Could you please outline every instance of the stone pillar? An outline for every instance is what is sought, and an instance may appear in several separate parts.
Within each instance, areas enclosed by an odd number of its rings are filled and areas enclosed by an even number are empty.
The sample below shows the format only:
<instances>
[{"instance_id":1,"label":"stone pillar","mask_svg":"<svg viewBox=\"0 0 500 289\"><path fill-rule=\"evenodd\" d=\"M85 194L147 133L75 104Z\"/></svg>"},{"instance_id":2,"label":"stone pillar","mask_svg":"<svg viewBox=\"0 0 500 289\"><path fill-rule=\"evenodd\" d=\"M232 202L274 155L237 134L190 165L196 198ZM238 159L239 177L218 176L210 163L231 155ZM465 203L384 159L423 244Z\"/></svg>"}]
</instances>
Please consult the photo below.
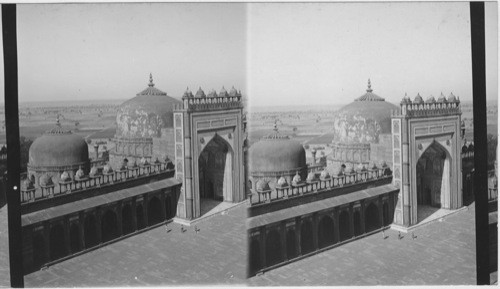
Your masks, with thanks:
<instances>
[{"instance_id":1,"label":"stone pillar","mask_svg":"<svg viewBox=\"0 0 500 289\"><path fill-rule=\"evenodd\" d=\"M133 232L137 231L137 219L136 202L136 197L133 197L132 200L131 204L132 212L132 230Z\"/></svg>"},{"instance_id":2,"label":"stone pillar","mask_svg":"<svg viewBox=\"0 0 500 289\"><path fill-rule=\"evenodd\" d=\"M349 206L349 226L350 224L349 229L351 238L355 237L354 236L354 215L352 203Z\"/></svg>"},{"instance_id":3,"label":"stone pillar","mask_svg":"<svg viewBox=\"0 0 500 289\"><path fill-rule=\"evenodd\" d=\"M296 246L297 257L302 255L301 248L301 233L300 235L301 229L301 221L300 217L296 217L295 222Z\"/></svg>"},{"instance_id":4,"label":"stone pillar","mask_svg":"<svg viewBox=\"0 0 500 289\"><path fill-rule=\"evenodd\" d=\"M43 222L43 236L45 240L46 247L45 254L46 254L45 257L46 262L47 262L51 261L50 246L50 224L48 221L44 221L46 222Z\"/></svg>"},{"instance_id":5,"label":"stone pillar","mask_svg":"<svg viewBox=\"0 0 500 289\"><path fill-rule=\"evenodd\" d=\"M340 236L339 219L339 211L338 207L335 207L333 212L334 230L334 243L338 243L340 240Z\"/></svg>"},{"instance_id":6,"label":"stone pillar","mask_svg":"<svg viewBox=\"0 0 500 289\"><path fill-rule=\"evenodd\" d=\"M185 181L183 185L184 189L185 199L186 219L190 220L199 217L201 212L199 206L194 201L194 197L193 174L192 170L193 166L193 157L191 151L192 140L191 134L190 123L190 116L188 113L184 113L183 123L184 141L184 179Z\"/></svg>"},{"instance_id":7,"label":"stone pillar","mask_svg":"<svg viewBox=\"0 0 500 289\"><path fill-rule=\"evenodd\" d=\"M287 247L286 228L286 221L283 221L280 225L280 232L281 230L280 236L282 247L281 245L282 260L284 261L288 260L287 251Z\"/></svg>"},{"instance_id":8,"label":"stone pillar","mask_svg":"<svg viewBox=\"0 0 500 289\"><path fill-rule=\"evenodd\" d=\"M147 193L143 195L143 211L144 217L145 227L149 227L148 212L149 200L149 196Z\"/></svg>"},{"instance_id":9,"label":"stone pillar","mask_svg":"<svg viewBox=\"0 0 500 289\"><path fill-rule=\"evenodd\" d=\"M70 241L70 229L69 218L66 216L63 221L64 235L64 245L66 254L64 255L69 255L73 253L71 250Z\"/></svg>"},{"instance_id":10,"label":"stone pillar","mask_svg":"<svg viewBox=\"0 0 500 289\"><path fill-rule=\"evenodd\" d=\"M313 235L313 251L319 250L318 249L318 220L317 213L313 213L312 219Z\"/></svg>"},{"instance_id":11,"label":"stone pillar","mask_svg":"<svg viewBox=\"0 0 500 289\"><path fill-rule=\"evenodd\" d=\"M366 232L365 219L365 202L363 201L361 201L360 215L361 221L361 234L367 233Z\"/></svg>"},{"instance_id":12,"label":"stone pillar","mask_svg":"<svg viewBox=\"0 0 500 289\"><path fill-rule=\"evenodd\" d=\"M117 216L118 228L118 236L122 236L123 234L123 228L122 211L122 201L119 201L116 206L115 211Z\"/></svg>"},{"instance_id":13,"label":"stone pillar","mask_svg":"<svg viewBox=\"0 0 500 289\"><path fill-rule=\"evenodd\" d=\"M379 196L379 197L376 202L377 208L378 208L379 216L379 223L380 227L382 227L384 226L383 211L383 205L382 196Z\"/></svg>"},{"instance_id":14,"label":"stone pillar","mask_svg":"<svg viewBox=\"0 0 500 289\"><path fill-rule=\"evenodd\" d=\"M412 207L412 203L410 189L410 158L409 151L410 153L409 134L409 125L407 119L401 119L401 155L402 165L401 172L402 184L403 218L403 225L407 227L417 222L417 217L415 213L414 215L411 213Z\"/></svg>"},{"instance_id":15,"label":"stone pillar","mask_svg":"<svg viewBox=\"0 0 500 289\"><path fill-rule=\"evenodd\" d=\"M84 222L85 218L84 217L84 213L85 212L81 211L79 213L78 225L79 235L80 237L78 241L80 246L81 250L84 250L85 248L85 243Z\"/></svg>"},{"instance_id":16,"label":"stone pillar","mask_svg":"<svg viewBox=\"0 0 500 289\"><path fill-rule=\"evenodd\" d=\"M260 230L260 245L261 243L260 250L260 254L261 264L262 264L261 268L265 268L267 267L266 254L266 228L267 227L263 226L259 228Z\"/></svg>"},{"instance_id":17,"label":"stone pillar","mask_svg":"<svg viewBox=\"0 0 500 289\"><path fill-rule=\"evenodd\" d=\"M165 204L166 196L164 195L168 192L162 191L160 195L161 209L161 213L162 221L166 220L166 208Z\"/></svg>"},{"instance_id":18,"label":"stone pillar","mask_svg":"<svg viewBox=\"0 0 500 289\"><path fill-rule=\"evenodd\" d=\"M97 232L96 233L97 238L97 242L99 245L102 241L102 237L101 220L101 209L99 208L98 207L95 211Z\"/></svg>"}]
</instances>

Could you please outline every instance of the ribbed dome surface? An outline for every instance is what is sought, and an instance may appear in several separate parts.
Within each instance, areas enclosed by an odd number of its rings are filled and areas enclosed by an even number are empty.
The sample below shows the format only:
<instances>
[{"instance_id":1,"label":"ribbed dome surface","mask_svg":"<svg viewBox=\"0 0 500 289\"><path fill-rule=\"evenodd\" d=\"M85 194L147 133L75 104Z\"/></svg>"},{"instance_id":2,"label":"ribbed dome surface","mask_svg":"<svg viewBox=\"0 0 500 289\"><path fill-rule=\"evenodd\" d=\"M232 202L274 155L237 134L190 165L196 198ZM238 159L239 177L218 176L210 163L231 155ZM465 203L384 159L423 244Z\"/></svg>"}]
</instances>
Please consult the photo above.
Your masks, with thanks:
<instances>
[{"instance_id":1,"label":"ribbed dome surface","mask_svg":"<svg viewBox=\"0 0 500 289\"><path fill-rule=\"evenodd\" d=\"M162 128L173 127L173 104L181 105L181 101L171 97L155 87L150 77L149 87L140 93L135 97L125 102L119 107L117 115L117 129L116 136L127 138L146 138L159 136Z\"/></svg>"},{"instance_id":2,"label":"ribbed dome surface","mask_svg":"<svg viewBox=\"0 0 500 289\"><path fill-rule=\"evenodd\" d=\"M287 137L278 135L274 135L266 137L252 145L249 150L250 162L250 172L276 172L294 170L305 167L306 163L305 150L299 142L292 140Z\"/></svg>"},{"instance_id":3,"label":"ribbed dome surface","mask_svg":"<svg viewBox=\"0 0 500 289\"><path fill-rule=\"evenodd\" d=\"M88 146L83 138L68 131L64 131L58 126L39 137L31 144L29 151L29 161L28 165L31 167L43 167L64 166L68 166L80 164L85 164L89 161L88 150Z\"/></svg>"}]
</instances>

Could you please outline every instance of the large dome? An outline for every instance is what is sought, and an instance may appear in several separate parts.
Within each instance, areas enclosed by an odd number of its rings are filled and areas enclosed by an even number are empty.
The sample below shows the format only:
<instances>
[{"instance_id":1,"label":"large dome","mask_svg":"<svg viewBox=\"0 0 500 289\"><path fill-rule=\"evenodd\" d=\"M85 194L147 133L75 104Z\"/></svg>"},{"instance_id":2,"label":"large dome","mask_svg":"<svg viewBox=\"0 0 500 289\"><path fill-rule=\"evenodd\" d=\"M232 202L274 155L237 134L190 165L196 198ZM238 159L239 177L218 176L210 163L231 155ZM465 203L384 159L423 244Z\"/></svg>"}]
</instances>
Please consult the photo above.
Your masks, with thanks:
<instances>
[{"instance_id":1,"label":"large dome","mask_svg":"<svg viewBox=\"0 0 500 289\"><path fill-rule=\"evenodd\" d=\"M348 143L378 143L380 134L386 134L391 133L391 111L398 108L396 105L386 102L385 99L373 93L371 86L370 80L368 80L368 88L365 94L359 97L353 102L345 106L338 111L334 121L334 137L333 142Z\"/></svg>"},{"instance_id":2,"label":"large dome","mask_svg":"<svg viewBox=\"0 0 500 289\"><path fill-rule=\"evenodd\" d=\"M150 81L147 88L143 91L137 94L137 96L125 102L119 107L116 120L117 126L116 136L120 138L143 138L156 137L160 136L162 128L173 128L173 108L174 104L179 105L183 102L169 96L164 92L154 87L152 76L150 74Z\"/></svg>"},{"instance_id":3,"label":"large dome","mask_svg":"<svg viewBox=\"0 0 500 289\"><path fill-rule=\"evenodd\" d=\"M249 151L250 163L250 173L271 173L303 169L306 165L305 151L303 147L299 142L292 140L287 136L280 135L277 133L265 137L251 146Z\"/></svg>"},{"instance_id":4,"label":"large dome","mask_svg":"<svg viewBox=\"0 0 500 289\"><path fill-rule=\"evenodd\" d=\"M75 166L85 166L89 163L88 146L83 138L68 131L62 129L59 124L53 129L46 132L35 140L30 147L29 152L29 161L28 166L34 169L37 168L51 168Z\"/></svg>"}]
</instances>

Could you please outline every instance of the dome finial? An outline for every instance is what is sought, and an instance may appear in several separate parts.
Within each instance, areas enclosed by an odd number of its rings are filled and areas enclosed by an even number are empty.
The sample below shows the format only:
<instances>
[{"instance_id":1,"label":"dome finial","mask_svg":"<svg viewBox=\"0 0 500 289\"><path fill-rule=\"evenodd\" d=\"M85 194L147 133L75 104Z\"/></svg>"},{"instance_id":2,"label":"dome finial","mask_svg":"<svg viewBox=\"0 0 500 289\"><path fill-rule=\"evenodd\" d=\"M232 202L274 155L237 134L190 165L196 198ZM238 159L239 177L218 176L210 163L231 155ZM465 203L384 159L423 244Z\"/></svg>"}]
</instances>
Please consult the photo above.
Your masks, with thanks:
<instances>
[{"instance_id":1,"label":"dome finial","mask_svg":"<svg viewBox=\"0 0 500 289\"><path fill-rule=\"evenodd\" d=\"M371 81L369 77L368 82L368 89L365 91L370 92L374 91L371 89Z\"/></svg>"},{"instance_id":2,"label":"dome finial","mask_svg":"<svg viewBox=\"0 0 500 289\"><path fill-rule=\"evenodd\" d=\"M153 87L154 86L152 74L151 72L149 78L149 82L148 86Z\"/></svg>"}]
</instances>

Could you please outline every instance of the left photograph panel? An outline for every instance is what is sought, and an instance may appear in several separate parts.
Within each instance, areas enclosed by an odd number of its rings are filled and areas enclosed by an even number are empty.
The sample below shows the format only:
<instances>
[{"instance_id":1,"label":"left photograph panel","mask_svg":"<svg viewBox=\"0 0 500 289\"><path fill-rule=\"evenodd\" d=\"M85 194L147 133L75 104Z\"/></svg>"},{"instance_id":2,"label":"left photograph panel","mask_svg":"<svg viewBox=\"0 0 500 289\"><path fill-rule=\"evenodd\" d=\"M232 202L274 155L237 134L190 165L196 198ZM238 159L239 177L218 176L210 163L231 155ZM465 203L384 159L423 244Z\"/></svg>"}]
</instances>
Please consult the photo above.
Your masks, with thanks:
<instances>
[{"instance_id":1,"label":"left photograph panel","mask_svg":"<svg viewBox=\"0 0 500 289\"><path fill-rule=\"evenodd\" d=\"M25 287L86 287L245 284L247 262L245 224L247 203L246 126L247 101L246 66L246 4L181 3L135 4L25 4L16 6L20 156L20 188L19 192L22 239L22 272ZM8 205L3 184L0 196L0 258L0 287L10 286L7 214ZM0 173L6 172L7 147L4 111L2 110L0 132Z\"/></svg>"}]
</instances>

